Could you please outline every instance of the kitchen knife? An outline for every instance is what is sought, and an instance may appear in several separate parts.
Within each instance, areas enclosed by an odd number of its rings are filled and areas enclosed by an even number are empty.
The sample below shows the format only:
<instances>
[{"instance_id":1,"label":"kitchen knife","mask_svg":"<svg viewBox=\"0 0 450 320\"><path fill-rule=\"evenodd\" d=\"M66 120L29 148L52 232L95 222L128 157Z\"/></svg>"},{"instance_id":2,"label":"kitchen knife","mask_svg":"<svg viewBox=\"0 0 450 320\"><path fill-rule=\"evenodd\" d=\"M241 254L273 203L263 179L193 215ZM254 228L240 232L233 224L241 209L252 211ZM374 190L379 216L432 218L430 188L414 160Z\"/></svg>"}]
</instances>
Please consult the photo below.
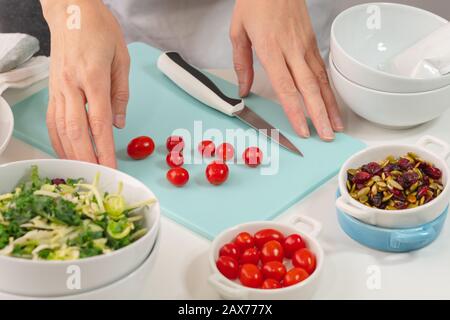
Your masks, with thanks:
<instances>
[{"instance_id":1,"label":"kitchen knife","mask_svg":"<svg viewBox=\"0 0 450 320\"><path fill-rule=\"evenodd\" d=\"M229 116L236 117L249 125L287 149L303 157L301 152L292 142L276 129L244 104L244 100L231 98L227 96L203 73L188 63L176 52L167 52L161 54L157 62L158 69L182 89L195 98L204 104L221 112ZM279 133L274 135L274 132Z\"/></svg>"}]
</instances>

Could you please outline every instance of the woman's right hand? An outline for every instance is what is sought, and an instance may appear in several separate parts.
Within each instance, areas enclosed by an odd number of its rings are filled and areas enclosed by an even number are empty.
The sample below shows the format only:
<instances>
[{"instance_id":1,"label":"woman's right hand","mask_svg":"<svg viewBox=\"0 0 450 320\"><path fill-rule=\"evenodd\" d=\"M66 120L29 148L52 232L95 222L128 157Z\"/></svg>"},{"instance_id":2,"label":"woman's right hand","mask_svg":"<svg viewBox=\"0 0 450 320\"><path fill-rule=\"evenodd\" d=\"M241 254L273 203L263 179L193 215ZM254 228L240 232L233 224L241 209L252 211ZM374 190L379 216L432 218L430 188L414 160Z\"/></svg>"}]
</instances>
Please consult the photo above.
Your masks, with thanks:
<instances>
[{"instance_id":1,"label":"woman's right hand","mask_svg":"<svg viewBox=\"0 0 450 320\"><path fill-rule=\"evenodd\" d=\"M50 138L54 149L59 157L97 163L115 168L116 160L112 125L122 129L125 125L125 117L129 94L128 81L130 60L128 52L119 24L101 0L41 0L43 11L51 32L51 59L47 124Z\"/></svg>"}]
</instances>

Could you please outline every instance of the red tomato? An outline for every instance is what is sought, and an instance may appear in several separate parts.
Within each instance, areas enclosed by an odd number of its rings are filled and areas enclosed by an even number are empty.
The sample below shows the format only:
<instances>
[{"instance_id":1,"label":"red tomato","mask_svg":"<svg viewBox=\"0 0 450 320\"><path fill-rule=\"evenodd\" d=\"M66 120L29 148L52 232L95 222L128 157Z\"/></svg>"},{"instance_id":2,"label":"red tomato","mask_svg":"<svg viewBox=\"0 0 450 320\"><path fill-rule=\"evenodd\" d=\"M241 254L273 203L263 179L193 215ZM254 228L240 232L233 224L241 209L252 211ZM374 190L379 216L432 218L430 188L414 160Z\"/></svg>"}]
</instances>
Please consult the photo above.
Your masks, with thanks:
<instances>
[{"instance_id":1,"label":"red tomato","mask_svg":"<svg viewBox=\"0 0 450 320\"><path fill-rule=\"evenodd\" d=\"M166 147L169 152L173 151L180 152L183 150L184 146L184 144L183 137L179 136L169 136L166 141Z\"/></svg>"},{"instance_id":2,"label":"red tomato","mask_svg":"<svg viewBox=\"0 0 450 320\"><path fill-rule=\"evenodd\" d=\"M300 235L296 234L292 234L285 238L283 245L285 256L287 258L291 258L297 250L301 249L306 247L304 241Z\"/></svg>"},{"instance_id":3,"label":"red tomato","mask_svg":"<svg viewBox=\"0 0 450 320\"><path fill-rule=\"evenodd\" d=\"M232 145L228 143L223 143L219 145L216 150L216 154L219 159L225 161L232 159L234 156L234 149Z\"/></svg>"},{"instance_id":4,"label":"red tomato","mask_svg":"<svg viewBox=\"0 0 450 320\"><path fill-rule=\"evenodd\" d=\"M283 281L283 286L286 287L291 286L300 282L308 278L309 274L303 269L299 268L291 268L285 275Z\"/></svg>"},{"instance_id":5,"label":"red tomato","mask_svg":"<svg viewBox=\"0 0 450 320\"><path fill-rule=\"evenodd\" d=\"M314 254L309 250L305 248L302 249L298 250L294 253L294 254L292 258L292 262L295 267L304 269L308 274L312 274L314 271L316 267L316 258Z\"/></svg>"},{"instance_id":6,"label":"red tomato","mask_svg":"<svg viewBox=\"0 0 450 320\"><path fill-rule=\"evenodd\" d=\"M259 166L262 162L263 158L263 154L261 150L257 147L249 147L244 151L243 155L243 159L246 165L253 168Z\"/></svg>"},{"instance_id":7,"label":"red tomato","mask_svg":"<svg viewBox=\"0 0 450 320\"><path fill-rule=\"evenodd\" d=\"M174 185L178 187L184 186L188 181L189 179L189 174L187 170L183 168L179 167L177 168L173 168L168 171L166 176L169 181L170 182Z\"/></svg>"},{"instance_id":8,"label":"red tomato","mask_svg":"<svg viewBox=\"0 0 450 320\"><path fill-rule=\"evenodd\" d=\"M262 274L260 270L256 265L252 264L245 264L241 266L239 278L243 286L254 288L259 288L263 282L263 278Z\"/></svg>"},{"instance_id":9,"label":"red tomato","mask_svg":"<svg viewBox=\"0 0 450 320\"><path fill-rule=\"evenodd\" d=\"M286 273L286 268L282 262L278 261L270 261L266 263L265 263L262 269L262 273L267 280L268 278L273 279L278 281L282 281L284 276Z\"/></svg>"},{"instance_id":10,"label":"red tomato","mask_svg":"<svg viewBox=\"0 0 450 320\"><path fill-rule=\"evenodd\" d=\"M166 157L166 163L167 163L169 167L173 168L177 167L181 167L184 163L184 159L182 154L181 153L172 151L173 152L169 152Z\"/></svg>"},{"instance_id":11,"label":"red tomato","mask_svg":"<svg viewBox=\"0 0 450 320\"><path fill-rule=\"evenodd\" d=\"M198 146L198 150L200 154L204 157L211 157L215 155L215 144L210 140L202 140Z\"/></svg>"},{"instance_id":12,"label":"red tomato","mask_svg":"<svg viewBox=\"0 0 450 320\"><path fill-rule=\"evenodd\" d=\"M219 256L228 256L233 258L237 261L239 261L240 255L239 249L238 248L236 244L232 243L228 243L221 247L221 248L219 251Z\"/></svg>"},{"instance_id":13,"label":"red tomato","mask_svg":"<svg viewBox=\"0 0 450 320\"><path fill-rule=\"evenodd\" d=\"M271 240L271 241L266 242L263 246L261 250L261 259L263 263L266 263L272 261L278 261L282 262L284 258L284 251L282 246L279 242L275 240Z\"/></svg>"},{"instance_id":14,"label":"red tomato","mask_svg":"<svg viewBox=\"0 0 450 320\"><path fill-rule=\"evenodd\" d=\"M282 288L282 286L279 281L272 279L265 279L261 287L261 289L275 289Z\"/></svg>"},{"instance_id":15,"label":"red tomato","mask_svg":"<svg viewBox=\"0 0 450 320\"><path fill-rule=\"evenodd\" d=\"M257 247L260 248L267 242L271 240L276 240L282 243L284 239L284 237L282 233L276 230L272 229L265 229L258 231L254 236L255 242Z\"/></svg>"},{"instance_id":16,"label":"red tomato","mask_svg":"<svg viewBox=\"0 0 450 320\"><path fill-rule=\"evenodd\" d=\"M219 271L227 278L233 280L238 278L239 274L239 269L237 261L233 258L228 256L222 256L216 261L216 265Z\"/></svg>"},{"instance_id":17,"label":"red tomato","mask_svg":"<svg viewBox=\"0 0 450 320\"><path fill-rule=\"evenodd\" d=\"M213 162L207 166L206 171L206 177L209 182L214 185L219 185L223 183L227 180L229 174L229 170L227 164L215 161Z\"/></svg>"},{"instance_id":18,"label":"red tomato","mask_svg":"<svg viewBox=\"0 0 450 320\"><path fill-rule=\"evenodd\" d=\"M239 261L241 265L242 264L253 264L258 265L260 258L260 253L258 249L256 248L247 248L242 254Z\"/></svg>"},{"instance_id":19,"label":"red tomato","mask_svg":"<svg viewBox=\"0 0 450 320\"><path fill-rule=\"evenodd\" d=\"M145 136L142 136L135 138L130 141L127 148L127 152L130 157L135 160L140 160L146 158L154 152L155 146L154 141L149 137Z\"/></svg>"},{"instance_id":20,"label":"red tomato","mask_svg":"<svg viewBox=\"0 0 450 320\"><path fill-rule=\"evenodd\" d=\"M246 249L254 247L254 240L252 236L247 232L241 232L235 237L234 242L239 248L241 252L244 252Z\"/></svg>"}]
</instances>

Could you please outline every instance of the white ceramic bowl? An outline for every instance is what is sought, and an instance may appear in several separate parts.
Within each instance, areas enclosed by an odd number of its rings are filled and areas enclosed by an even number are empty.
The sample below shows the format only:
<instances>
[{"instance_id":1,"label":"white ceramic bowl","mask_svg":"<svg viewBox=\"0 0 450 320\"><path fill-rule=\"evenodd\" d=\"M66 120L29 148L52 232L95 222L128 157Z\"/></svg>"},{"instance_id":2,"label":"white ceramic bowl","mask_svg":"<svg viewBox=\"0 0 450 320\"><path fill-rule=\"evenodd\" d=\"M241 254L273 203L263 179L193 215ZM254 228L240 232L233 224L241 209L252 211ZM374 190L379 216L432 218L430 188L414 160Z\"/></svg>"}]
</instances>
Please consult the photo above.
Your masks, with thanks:
<instances>
[{"instance_id":1,"label":"white ceramic bowl","mask_svg":"<svg viewBox=\"0 0 450 320\"><path fill-rule=\"evenodd\" d=\"M0 291L19 295L49 297L73 294L73 289L69 289L67 284L74 269L81 271L81 286L79 293L101 287L125 276L142 263L147 257L155 242L160 223L160 205L156 203L149 208L144 208L145 223L149 231L143 237L126 247L108 254L72 261L34 261L4 256L0 256L0 286ZM77 178L82 177L91 182L96 174L100 172L100 189L107 191L116 191L119 181L123 181L123 195L128 203L132 203L145 200L156 196L145 185L136 179L122 172L102 166L78 161L50 159L30 160L11 163L0 166L0 193L10 192L29 173L31 165L38 165L40 176L59 178Z\"/></svg>"},{"instance_id":2,"label":"white ceramic bowl","mask_svg":"<svg viewBox=\"0 0 450 320\"><path fill-rule=\"evenodd\" d=\"M450 108L450 85L437 90L418 93L391 93L373 90L359 85L351 81L341 74L334 63L334 56L330 56L330 72L334 87L344 103L360 116L374 123L395 129L400 129L412 127L432 120L438 117Z\"/></svg>"},{"instance_id":3,"label":"white ceramic bowl","mask_svg":"<svg viewBox=\"0 0 450 320\"><path fill-rule=\"evenodd\" d=\"M4 99L4 98L0 96L0 154L2 154L6 148L11 138L13 132L14 122L13 114L9 105Z\"/></svg>"},{"instance_id":4,"label":"white ceramic bowl","mask_svg":"<svg viewBox=\"0 0 450 320\"><path fill-rule=\"evenodd\" d=\"M450 188L449 169L446 161L450 155L450 147L446 142L430 136L425 136L418 141L416 145L394 144L370 147L357 153L348 159L343 165L339 173L338 178L339 188L341 195L336 201L336 205L338 209L368 224L386 228L411 228L428 223L434 220L445 210L449 203L450 197ZM437 168L441 169L443 174L442 179L444 189L440 195L435 199L424 205L415 208L402 210L385 210L368 207L360 203L351 197L346 187L347 175L347 170L356 168L373 161L380 161L391 155L398 157L403 156L409 152L413 152L420 156L424 160L434 164ZM434 153L426 147L433 144L441 149L441 153Z\"/></svg>"},{"instance_id":5,"label":"white ceramic bowl","mask_svg":"<svg viewBox=\"0 0 450 320\"><path fill-rule=\"evenodd\" d=\"M429 79L416 79L399 76L382 71L384 65L392 58L447 23L445 19L424 10L409 6L391 3L370 3L352 7L342 12L335 20L332 26L330 49L337 67L351 81L365 87L386 92L406 93L428 91L444 87L450 85L450 75ZM378 16L380 20L379 29L375 22Z\"/></svg>"},{"instance_id":6,"label":"white ceramic bowl","mask_svg":"<svg viewBox=\"0 0 450 320\"><path fill-rule=\"evenodd\" d=\"M316 290L318 285L322 269L324 258L324 253L322 248L316 239L321 229L321 224L315 220L305 216L298 215L291 218L290 223L282 223L270 221L244 223L228 229L224 231L215 238L211 246L209 258L212 274L209 279L210 283L224 299L276 300L299 299L310 299ZM248 288L243 286L236 281L232 281L223 276L217 268L216 265L220 248L225 244L232 241L237 234L244 231L251 233L256 233L260 229L272 228L281 232L286 236L295 233L300 234L304 239L308 247L316 256L316 269L307 279L300 283L289 287L277 289L268 290ZM304 231L301 225L307 225L310 231Z\"/></svg>"}]
</instances>

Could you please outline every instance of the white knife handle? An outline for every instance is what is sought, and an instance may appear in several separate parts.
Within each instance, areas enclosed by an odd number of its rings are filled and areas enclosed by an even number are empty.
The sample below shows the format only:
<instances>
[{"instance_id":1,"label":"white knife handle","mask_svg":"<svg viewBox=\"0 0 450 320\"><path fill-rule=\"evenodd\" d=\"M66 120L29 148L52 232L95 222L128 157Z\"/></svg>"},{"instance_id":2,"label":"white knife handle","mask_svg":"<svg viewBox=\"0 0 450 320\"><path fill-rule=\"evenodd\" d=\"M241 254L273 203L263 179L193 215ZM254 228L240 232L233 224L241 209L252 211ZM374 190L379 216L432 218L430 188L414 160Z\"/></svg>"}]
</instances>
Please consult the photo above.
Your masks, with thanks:
<instances>
[{"instance_id":1,"label":"white knife handle","mask_svg":"<svg viewBox=\"0 0 450 320\"><path fill-rule=\"evenodd\" d=\"M157 62L158 68L169 78L182 89L201 102L207 105L230 116L234 116L234 114L244 108L244 101L240 99L234 99L227 96L203 73L188 63L176 52L167 52L161 54Z\"/></svg>"}]
</instances>

